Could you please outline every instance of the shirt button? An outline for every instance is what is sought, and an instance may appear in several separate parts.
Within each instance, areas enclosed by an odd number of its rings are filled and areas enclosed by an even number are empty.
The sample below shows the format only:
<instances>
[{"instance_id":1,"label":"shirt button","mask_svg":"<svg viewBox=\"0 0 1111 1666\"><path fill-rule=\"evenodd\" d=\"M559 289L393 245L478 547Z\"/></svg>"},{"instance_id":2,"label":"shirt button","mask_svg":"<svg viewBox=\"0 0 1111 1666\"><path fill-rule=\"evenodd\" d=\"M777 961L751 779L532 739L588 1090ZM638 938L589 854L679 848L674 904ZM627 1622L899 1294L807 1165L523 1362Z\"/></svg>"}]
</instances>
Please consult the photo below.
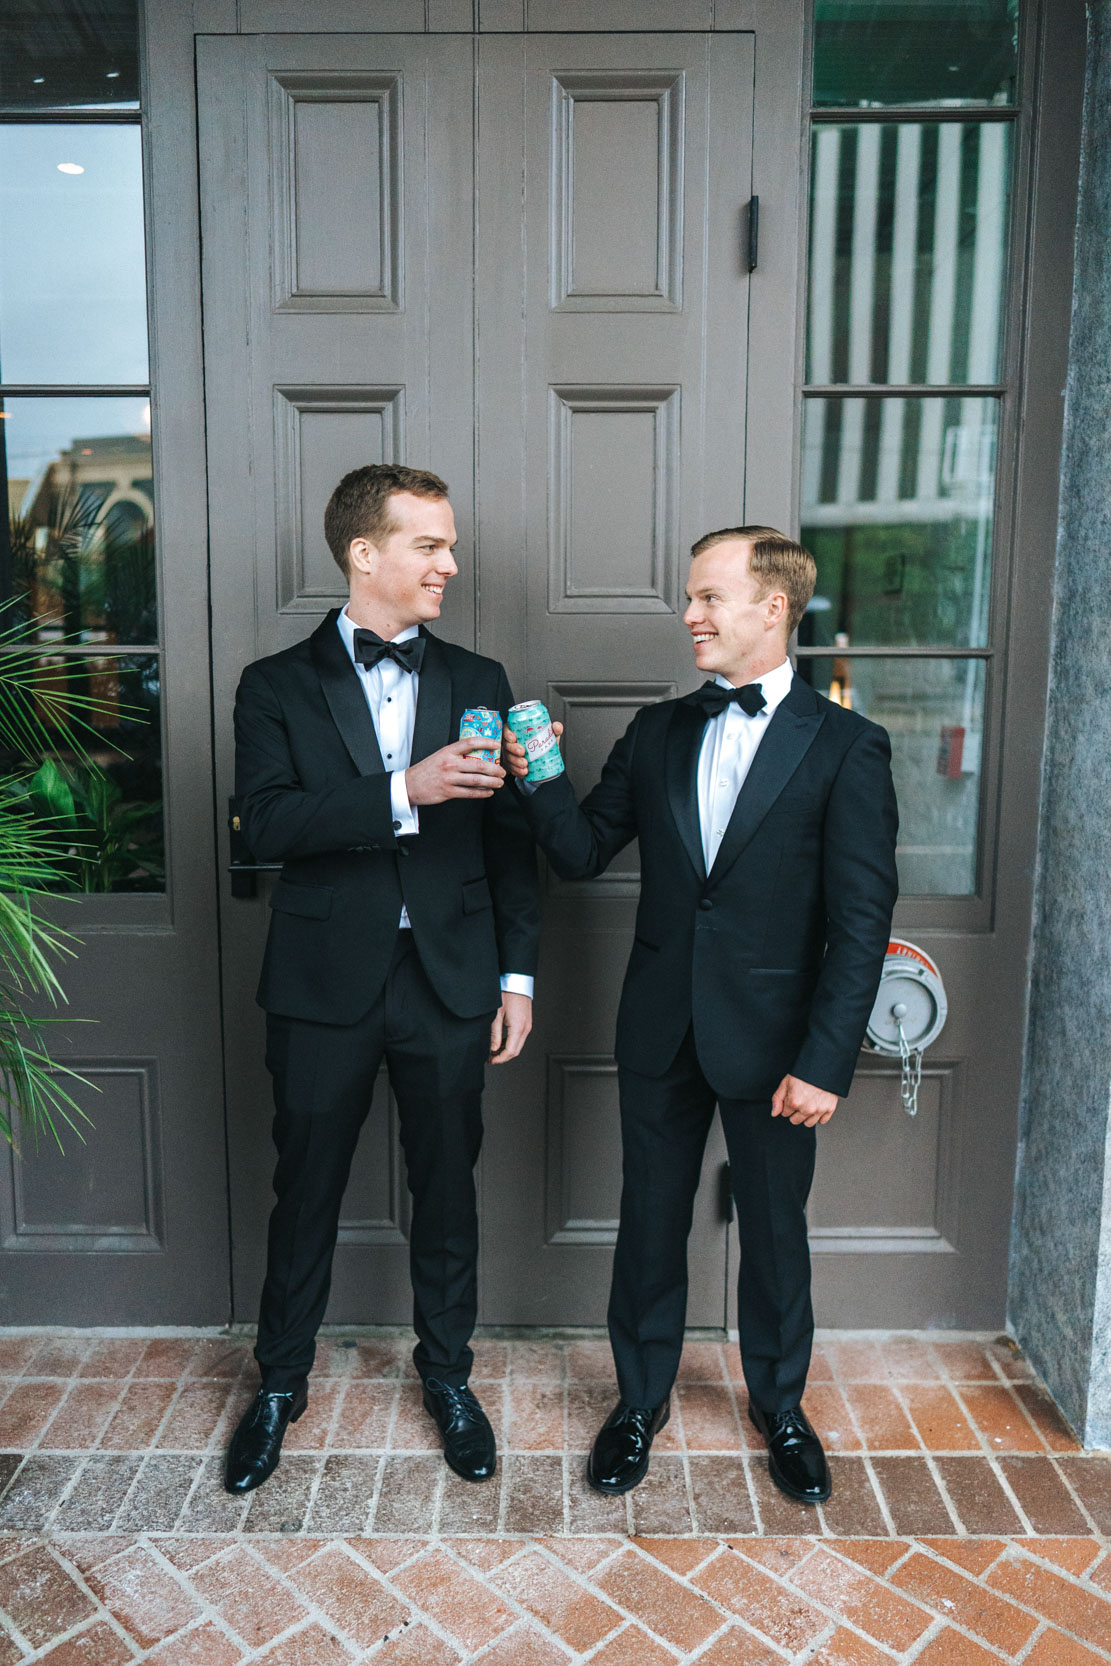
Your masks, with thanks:
<instances>
[{"instance_id":1,"label":"shirt button","mask_svg":"<svg viewBox=\"0 0 1111 1666\"><path fill-rule=\"evenodd\" d=\"M392 759L392 753L387 753L387 759Z\"/></svg>"},{"instance_id":2,"label":"shirt button","mask_svg":"<svg viewBox=\"0 0 1111 1666\"><path fill-rule=\"evenodd\" d=\"M728 785L726 778L721 778L718 783L719 787L724 788Z\"/></svg>"},{"instance_id":3,"label":"shirt button","mask_svg":"<svg viewBox=\"0 0 1111 1666\"><path fill-rule=\"evenodd\" d=\"M717 838L722 838L724 835L724 829L714 829L714 836Z\"/></svg>"}]
</instances>

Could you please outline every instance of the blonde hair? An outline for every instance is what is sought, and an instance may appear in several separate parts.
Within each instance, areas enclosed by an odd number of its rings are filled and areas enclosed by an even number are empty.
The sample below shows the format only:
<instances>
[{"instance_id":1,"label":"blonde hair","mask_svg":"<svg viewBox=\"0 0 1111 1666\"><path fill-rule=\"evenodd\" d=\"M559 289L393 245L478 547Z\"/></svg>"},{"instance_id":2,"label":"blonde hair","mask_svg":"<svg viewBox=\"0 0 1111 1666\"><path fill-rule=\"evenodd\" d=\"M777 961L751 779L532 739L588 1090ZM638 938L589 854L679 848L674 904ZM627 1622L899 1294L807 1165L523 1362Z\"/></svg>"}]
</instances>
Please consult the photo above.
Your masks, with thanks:
<instances>
[{"instance_id":1,"label":"blonde hair","mask_svg":"<svg viewBox=\"0 0 1111 1666\"><path fill-rule=\"evenodd\" d=\"M755 525L723 529L706 534L691 547L691 561L721 543L742 538L750 544L749 571L764 587L764 595L780 589L788 598L788 634L796 629L814 592L817 574L816 564L810 552L774 528Z\"/></svg>"}]
</instances>

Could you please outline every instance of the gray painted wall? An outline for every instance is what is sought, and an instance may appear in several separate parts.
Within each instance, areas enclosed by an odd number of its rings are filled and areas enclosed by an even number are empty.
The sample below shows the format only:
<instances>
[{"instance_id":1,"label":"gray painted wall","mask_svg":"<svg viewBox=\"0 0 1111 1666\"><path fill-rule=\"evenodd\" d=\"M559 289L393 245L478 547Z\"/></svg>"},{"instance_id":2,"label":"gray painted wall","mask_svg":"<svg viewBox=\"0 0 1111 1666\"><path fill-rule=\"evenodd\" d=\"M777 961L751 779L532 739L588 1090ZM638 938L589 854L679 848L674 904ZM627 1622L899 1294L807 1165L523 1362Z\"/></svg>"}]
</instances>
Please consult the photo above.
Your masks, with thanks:
<instances>
[{"instance_id":1,"label":"gray painted wall","mask_svg":"<svg viewBox=\"0 0 1111 1666\"><path fill-rule=\"evenodd\" d=\"M1011 1261L1010 1320L1014 1332L1087 1445L1111 1447L1111 484L1111 283L1106 256L1111 227L1111 3L1095 0L1089 7L1089 45L1055 584L1051 676L1042 798L1031 993Z\"/></svg>"}]
</instances>

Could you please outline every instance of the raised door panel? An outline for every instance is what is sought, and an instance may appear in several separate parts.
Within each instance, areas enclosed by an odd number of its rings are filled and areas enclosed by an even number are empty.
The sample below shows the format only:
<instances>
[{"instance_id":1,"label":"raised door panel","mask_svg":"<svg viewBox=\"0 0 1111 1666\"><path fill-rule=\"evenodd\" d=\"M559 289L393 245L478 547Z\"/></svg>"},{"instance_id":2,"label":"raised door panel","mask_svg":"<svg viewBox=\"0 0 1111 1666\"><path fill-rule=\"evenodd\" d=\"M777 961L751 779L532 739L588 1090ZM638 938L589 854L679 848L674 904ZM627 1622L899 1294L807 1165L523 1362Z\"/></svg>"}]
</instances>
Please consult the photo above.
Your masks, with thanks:
<instances>
[{"instance_id":1,"label":"raised door panel","mask_svg":"<svg viewBox=\"0 0 1111 1666\"><path fill-rule=\"evenodd\" d=\"M507 660L518 698L539 696L567 726L566 754L572 779L585 792L641 704L675 695L695 682L680 600L690 543L709 527L742 519L748 284L735 235L751 190L752 44L749 37L615 35L481 41L479 51L478 408L481 646ZM546 873L544 932L533 1036L521 1061L488 1089L484 1200L502 1224L484 1243L485 1317L496 1322L600 1323L604 1318L620 1191L620 1135L612 1038L639 883L635 843L597 881L568 883ZM725 1313L726 1241L714 1179L725 1152L714 1128L691 1236L689 1324L721 1325ZM524 202L523 265L507 274L503 250L521 237L520 202ZM496 132L486 132L480 112L493 106L501 113Z\"/></svg>"},{"instance_id":2,"label":"raised door panel","mask_svg":"<svg viewBox=\"0 0 1111 1666\"><path fill-rule=\"evenodd\" d=\"M221 804L232 786L231 708L243 665L307 636L327 609L346 600L347 588L323 538L323 507L342 473L369 462L394 460L434 469L449 481L463 551L469 551L472 525L473 340L471 294L473 73L470 42L441 37L258 37L198 42L218 781ZM253 1000L268 920L266 875L255 899L233 899L222 886L235 1315L250 1320L257 1311L271 1201L270 1084L264 1068L264 1020ZM408 1197L385 1077L374 1094L344 1203L329 1318L348 1321L406 1322L411 1312L406 1234ZM473 639L473 569L466 553L445 609L444 633L468 645Z\"/></svg>"}]
</instances>

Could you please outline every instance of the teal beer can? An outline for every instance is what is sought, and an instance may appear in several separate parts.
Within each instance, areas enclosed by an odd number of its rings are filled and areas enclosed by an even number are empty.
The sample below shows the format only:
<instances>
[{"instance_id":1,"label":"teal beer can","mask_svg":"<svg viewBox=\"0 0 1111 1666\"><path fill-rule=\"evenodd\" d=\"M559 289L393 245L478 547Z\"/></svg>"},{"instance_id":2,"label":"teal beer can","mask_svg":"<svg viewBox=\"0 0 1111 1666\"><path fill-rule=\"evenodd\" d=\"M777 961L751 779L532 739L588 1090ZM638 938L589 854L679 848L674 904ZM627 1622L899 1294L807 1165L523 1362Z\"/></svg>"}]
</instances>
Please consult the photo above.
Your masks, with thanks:
<instances>
[{"instance_id":1,"label":"teal beer can","mask_svg":"<svg viewBox=\"0 0 1111 1666\"><path fill-rule=\"evenodd\" d=\"M554 778L563 772L564 764L553 729L549 712L541 701L533 700L517 704L509 709L507 721L509 727L524 747L528 761L527 782L541 782Z\"/></svg>"}]
</instances>

